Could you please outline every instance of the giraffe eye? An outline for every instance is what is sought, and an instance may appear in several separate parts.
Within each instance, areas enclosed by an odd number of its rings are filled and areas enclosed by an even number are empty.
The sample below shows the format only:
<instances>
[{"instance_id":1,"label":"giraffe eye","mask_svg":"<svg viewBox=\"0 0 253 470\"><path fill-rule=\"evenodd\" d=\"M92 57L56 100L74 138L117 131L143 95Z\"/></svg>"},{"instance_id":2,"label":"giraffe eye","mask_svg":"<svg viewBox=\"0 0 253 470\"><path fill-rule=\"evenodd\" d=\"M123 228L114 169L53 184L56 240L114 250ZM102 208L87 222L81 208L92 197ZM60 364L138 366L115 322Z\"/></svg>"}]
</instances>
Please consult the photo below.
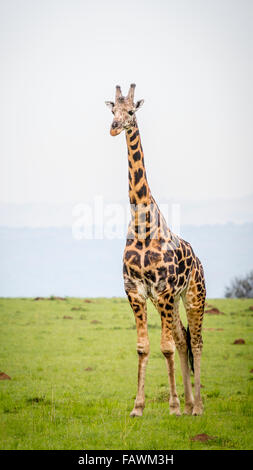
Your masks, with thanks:
<instances>
[{"instance_id":1,"label":"giraffe eye","mask_svg":"<svg viewBox=\"0 0 253 470\"><path fill-rule=\"evenodd\" d=\"M128 111L128 114L132 116L134 113L133 111Z\"/></svg>"}]
</instances>

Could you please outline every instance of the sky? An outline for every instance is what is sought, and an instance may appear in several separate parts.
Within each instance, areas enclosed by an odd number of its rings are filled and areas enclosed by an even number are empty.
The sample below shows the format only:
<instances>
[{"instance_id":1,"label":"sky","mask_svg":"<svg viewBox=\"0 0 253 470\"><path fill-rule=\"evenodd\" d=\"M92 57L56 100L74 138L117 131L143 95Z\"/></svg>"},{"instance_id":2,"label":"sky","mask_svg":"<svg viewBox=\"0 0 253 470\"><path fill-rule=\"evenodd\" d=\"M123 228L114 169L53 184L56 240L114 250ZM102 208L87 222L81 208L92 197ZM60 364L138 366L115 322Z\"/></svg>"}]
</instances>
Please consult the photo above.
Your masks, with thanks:
<instances>
[{"instance_id":1,"label":"sky","mask_svg":"<svg viewBox=\"0 0 253 470\"><path fill-rule=\"evenodd\" d=\"M114 99L115 85L121 85L123 94L127 94L130 83L136 83L136 99L144 99L145 103L137 115L144 151L149 184L155 199L214 200L240 198L252 194L253 159L252 154L253 64L253 2L249 0L129 0L125 2L118 0L0 0L0 203L40 203L86 202L101 194L109 202L125 200L128 191L127 170L127 153L124 133L114 138L108 133L113 116L103 102Z\"/></svg>"}]
</instances>

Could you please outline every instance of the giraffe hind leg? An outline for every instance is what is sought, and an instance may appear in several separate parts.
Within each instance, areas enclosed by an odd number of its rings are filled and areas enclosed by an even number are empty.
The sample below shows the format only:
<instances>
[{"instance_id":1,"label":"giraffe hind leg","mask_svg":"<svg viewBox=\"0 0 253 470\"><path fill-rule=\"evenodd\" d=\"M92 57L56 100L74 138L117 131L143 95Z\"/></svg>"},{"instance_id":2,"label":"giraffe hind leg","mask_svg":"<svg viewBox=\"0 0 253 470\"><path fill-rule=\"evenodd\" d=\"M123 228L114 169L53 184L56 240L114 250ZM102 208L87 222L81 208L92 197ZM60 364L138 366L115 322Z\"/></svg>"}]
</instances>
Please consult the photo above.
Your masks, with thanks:
<instances>
[{"instance_id":1,"label":"giraffe hind leg","mask_svg":"<svg viewBox=\"0 0 253 470\"><path fill-rule=\"evenodd\" d=\"M180 402L178 397L176 388L175 371L175 342L173 338L172 326L173 320L173 300L170 302L161 295L156 305L155 305L161 317L161 345L160 343L161 351L165 358L167 368L170 391L169 406L170 404L170 414L174 414L177 416L181 415L180 408Z\"/></svg>"},{"instance_id":2,"label":"giraffe hind leg","mask_svg":"<svg viewBox=\"0 0 253 470\"><path fill-rule=\"evenodd\" d=\"M192 412L193 415L200 415L203 411L203 405L200 390L200 379L202 346L203 344L201 332L202 328L206 292L205 287L203 273L203 269L199 261L193 271L187 289L182 297L186 311L188 323L188 343L192 352L192 368L194 371L194 406Z\"/></svg>"},{"instance_id":3,"label":"giraffe hind leg","mask_svg":"<svg viewBox=\"0 0 253 470\"><path fill-rule=\"evenodd\" d=\"M189 349L188 338L187 333L181 321L179 313L179 299L174 302L173 323L172 322L173 333L173 337L178 351L180 362L181 368L184 387L185 403L184 414L192 414L194 403L191 384L189 363L188 359L189 355Z\"/></svg>"}]
</instances>

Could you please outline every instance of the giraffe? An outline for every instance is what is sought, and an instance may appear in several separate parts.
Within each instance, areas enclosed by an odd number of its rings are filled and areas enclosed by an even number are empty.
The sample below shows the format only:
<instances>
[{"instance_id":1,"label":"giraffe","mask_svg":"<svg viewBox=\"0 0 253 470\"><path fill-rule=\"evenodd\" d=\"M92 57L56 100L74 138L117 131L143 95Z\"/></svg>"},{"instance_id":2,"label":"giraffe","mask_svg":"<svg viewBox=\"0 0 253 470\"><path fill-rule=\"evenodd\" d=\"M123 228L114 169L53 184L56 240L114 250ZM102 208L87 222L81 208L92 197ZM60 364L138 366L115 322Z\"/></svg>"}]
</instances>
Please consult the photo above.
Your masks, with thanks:
<instances>
[{"instance_id":1,"label":"giraffe","mask_svg":"<svg viewBox=\"0 0 253 470\"><path fill-rule=\"evenodd\" d=\"M106 101L106 105L110 108L114 116L110 131L111 136L115 136L125 130L128 153L129 181L129 195L131 215L123 258L123 272L125 291L135 317L137 333L138 377L137 394L131 416L142 416L145 405L145 373L150 351L147 320L147 298L151 299L161 317L161 338L160 347L165 359L167 367L170 392L169 404L170 414L181 415L180 404L176 388L174 357L176 348L179 355L184 387L185 401L184 414L200 415L203 411L203 406L200 390L200 367L202 347L202 338L201 333L206 293L203 268L200 260L196 257L190 244L179 237L170 230L151 193L147 180L139 129L137 124L136 113L145 101L141 100L134 103L135 84L131 84L128 95L123 97L120 86L116 86L115 102ZM188 326L186 330L179 316L179 303L181 297L186 311ZM190 366L194 374L194 397L192 389L190 378Z\"/></svg>"}]
</instances>

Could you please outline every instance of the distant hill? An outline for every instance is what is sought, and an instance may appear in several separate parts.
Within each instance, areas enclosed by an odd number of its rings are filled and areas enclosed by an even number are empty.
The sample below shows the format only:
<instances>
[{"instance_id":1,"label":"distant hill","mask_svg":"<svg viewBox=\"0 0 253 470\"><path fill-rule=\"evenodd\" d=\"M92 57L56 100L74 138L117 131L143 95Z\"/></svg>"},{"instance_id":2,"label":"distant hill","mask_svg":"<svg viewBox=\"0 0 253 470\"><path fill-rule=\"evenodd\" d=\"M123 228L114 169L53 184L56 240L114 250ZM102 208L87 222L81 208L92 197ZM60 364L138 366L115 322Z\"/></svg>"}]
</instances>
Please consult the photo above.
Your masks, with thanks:
<instances>
[{"instance_id":1,"label":"distant hill","mask_svg":"<svg viewBox=\"0 0 253 470\"><path fill-rule=\"evenodd\" d=\"M20 228L0 227L0 297L30 297L55 295L60 296L94 297L101 296L107 297L124 295L122 276L122 256L125 243L125 239L107 240L75 240L72 235L71 228ZM192 244L194 251L201 260L204 266L206 276L208 297L213 298L223 297L225 287L234 275L241 275L253 268L253 253L252 249L253 231L253 223L241 224L231 224L222 225L186 226L181 227L181 236Z\"/></svg>"},{"instance_id":2,"label":"distant hill","mask_svg":"<svg viewBox=\"0 0 253 470\"><path fill-rule=\"evenodd\" d=\"M173 204L179 204L181 225L197 225L235 223L246 223L253 222L253 195L251 195L240 199L203 201L176 200L165 198L156 201L160 204L167 204L168 208L167 214L164 214L167 219L171 226L171 217L173 208ZM94 201L79 201L77 204L73 203L41 203L19 204L10 204L0 203L0 226L17 227L59 227L66 226L70 227L74 221L73 210L78 204L87 203L94 209ZM108 203L117 203L122 205L127 213L129 204L127 198L123 201L104 201L104 206Z\"/></svg>"}]
</instances>

